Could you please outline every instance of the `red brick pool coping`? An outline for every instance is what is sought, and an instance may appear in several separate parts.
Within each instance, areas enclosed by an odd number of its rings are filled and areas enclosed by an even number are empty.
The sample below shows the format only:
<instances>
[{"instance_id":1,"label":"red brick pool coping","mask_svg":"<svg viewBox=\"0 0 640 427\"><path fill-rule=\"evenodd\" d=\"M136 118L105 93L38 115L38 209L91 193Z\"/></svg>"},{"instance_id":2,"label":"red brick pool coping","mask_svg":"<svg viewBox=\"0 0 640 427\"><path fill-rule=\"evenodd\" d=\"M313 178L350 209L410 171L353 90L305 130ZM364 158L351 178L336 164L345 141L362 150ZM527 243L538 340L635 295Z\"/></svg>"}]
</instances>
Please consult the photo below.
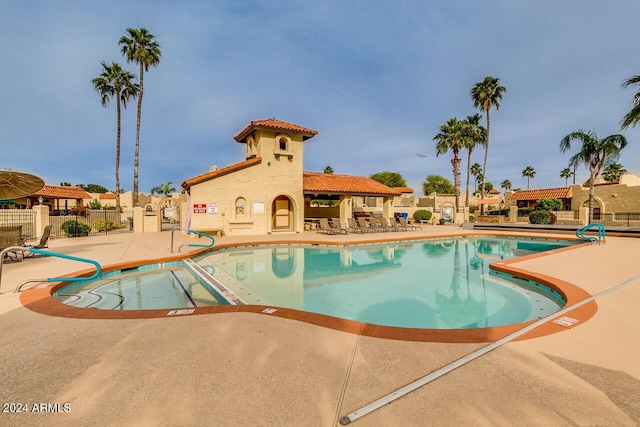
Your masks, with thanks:
<instances>
[{"instance_id":1,"label":"red brick pool coping","mask_svg":"<svg viewBox=\"0 0 640 427\"><path fill-rule=\"evenodd\" d=\"M21 303L27 308L38 313L51 316L84 319L135 319L168 318L196 315L240 312L253 313L300 321L340 331L372 337L409 341L448 343L471 343L494 342L535 322L536 320L518 324L497 327L466 329L430 329L383 326L342 319L320 314L285 308L258 305L212 306L183 309L127 310L104 310L73 307L56 300L51 295L69 282L56 282L37 285L23 292L20 296ZM552 255L561 251L578 249L582 244L493 263L489 266L493 270L542 284L560 293L566 302L565 309L592 296L576 285L553 277L519 268L511 265L530 259ZM508 234L497 233L489 235L474 233L407 238L389 238L361 241L332 241L288 240L275 243L268 241L261 241L216 245L215 250L240 247L253 246L297 244L298 245L340 246L395 242L416 242L431 239L459 238L480 236L515 237L532 238L528 235ZM594 300L562 315L576 320L573 326L567 327L550 321L521 336L518 340L530 339L560 332L573 327L578 327L594 316L598 308ZM150 260L143 260L112 264L102 268L102 273L133 268L146 264L156 264L182 260L210 251L206 248L188 253ZM95 269L89 269L62 276L63 277L88 277L95 273ZM545 238L557 240L573 240L552 236L535 235L535 238ZM168 315L171 311L184 312L185 314Z\"/></svg>"}]
</instances>

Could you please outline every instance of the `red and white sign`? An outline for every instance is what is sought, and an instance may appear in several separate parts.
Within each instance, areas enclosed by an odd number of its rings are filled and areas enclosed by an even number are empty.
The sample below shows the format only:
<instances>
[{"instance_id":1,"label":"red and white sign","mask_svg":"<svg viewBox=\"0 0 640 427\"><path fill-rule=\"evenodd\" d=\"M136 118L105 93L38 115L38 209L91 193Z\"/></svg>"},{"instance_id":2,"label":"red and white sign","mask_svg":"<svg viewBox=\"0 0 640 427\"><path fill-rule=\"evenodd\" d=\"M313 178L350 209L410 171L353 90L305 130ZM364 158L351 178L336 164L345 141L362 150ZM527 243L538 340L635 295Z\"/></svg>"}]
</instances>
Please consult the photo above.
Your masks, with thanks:
<instances>
[{"instance_id":1,"label":"red and white sign","mask_svg":"<svg viewBox=\"0 0 640 427\"><path fill-rule=\"evenodd\" d=\"M207 212L207 205L205 204L194 204L193 207L193 212L194 214L198 214L202 213L203 214Z\"/></svg>"}]
</instances>

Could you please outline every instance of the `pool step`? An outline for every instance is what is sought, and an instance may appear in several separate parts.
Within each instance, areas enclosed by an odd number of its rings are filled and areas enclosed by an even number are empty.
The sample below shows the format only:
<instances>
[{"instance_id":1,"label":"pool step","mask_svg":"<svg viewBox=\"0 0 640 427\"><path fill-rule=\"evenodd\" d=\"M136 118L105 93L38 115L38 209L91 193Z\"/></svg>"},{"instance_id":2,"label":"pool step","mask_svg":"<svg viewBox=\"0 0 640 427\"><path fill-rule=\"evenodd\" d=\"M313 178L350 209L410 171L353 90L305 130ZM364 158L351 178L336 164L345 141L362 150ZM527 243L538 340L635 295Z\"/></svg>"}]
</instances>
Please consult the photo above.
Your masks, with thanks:
<instances>
[{"instance_id":1,"label":"pool step","mask_svg":"<svg viewBox=\"0 0 640 427\"><path fill-rule=\"evenodd\" d=\"M226 287L210 273L203 268L191 259L186 259L184 262L185 266L199 279L201 283L216 295L223 299L228 305L245 305L246 303L243 299Z\"/></svg>"}]
</instances>

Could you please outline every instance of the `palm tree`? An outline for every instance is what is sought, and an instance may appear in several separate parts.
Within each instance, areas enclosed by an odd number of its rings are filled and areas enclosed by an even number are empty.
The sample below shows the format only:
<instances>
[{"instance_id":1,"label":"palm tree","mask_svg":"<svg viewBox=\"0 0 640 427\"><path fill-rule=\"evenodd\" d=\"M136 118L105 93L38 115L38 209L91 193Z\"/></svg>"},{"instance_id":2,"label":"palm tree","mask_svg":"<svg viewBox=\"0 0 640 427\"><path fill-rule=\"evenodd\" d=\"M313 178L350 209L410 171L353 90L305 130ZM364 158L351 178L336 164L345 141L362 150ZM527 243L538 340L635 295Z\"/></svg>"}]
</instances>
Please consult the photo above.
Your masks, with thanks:
<instances>
[{"instance_id":1,"label":"palm tree","mask_svg":"<svg viewBox=\"0 0 640 427\"><path fill-rule=\"evenodd\" d=\"M512 183L508 180L504 180L501 184L501 188L505 188L503 189L507 190L511 189L512 185Z\"/></svg>"},{"instance_id":2,"label":"palm tree","mask_svg":"<svg viewBox=\"0 0 640 427\"><path fill-rule=\"evenodd\" d=\"M622 130L626 129L630 126L635 127L640 120L640 89L638 89L634 95L634 105L630 111L625 115L621 121L620 125ZM623 89L631 85L636 85L640 84L640 76L633 76L623 82Z\"/></svg>"},{"instance_id":3,"label":"palm tree","mask_svg":"<svg viewBox=\"0 0 640 427\"><path fill-rule=\"evenodd\" d=\"M334 172L333 168L330 165L325 167L323 173L328 174L333 174Z\"/></svg>"},{"instance_id":4,"label":"palm tree","mask_svg":"<svg viewBox=\"0 0 640 427\"><path fill-rule=\"evenodd\" d=\"M137 77L124 69L115 61L110 65L103 61L101 64L103 70L101 74L92 80L95 89L100 95L102 104L106 109L111 98L116 99L117 123L116 148L115 175L116 211L120 212L120 189L119 172L121 144L121 105L125 108L130 98L136 98L139 92L139 88L138 84L132 81Z\"/></svg>"},{"instance_id":5,"label":"palm tree","mask_svg":"<svg viewBox=\"0 0 640 427\"><path fill-rule=\"evenodd\" d=\"M469 125L469 134L470 138L467 145L468 155L467 169L466 186L466 200L465 205L469 206L469 185L471 170L471 159L472 153L476 146L477 145L486 146L486 129L479 124L482 117L480 114L475 114L466 118L466 121Z\"/></svg>"},{"instance_id":6,"label":"palm tree","mask_svg":"<svg viewBox=\"0 0 640 427\"><path fill-rule=\"evenodd\" d=\"M471 166L470 170L475 179L475 188L474 195L478 188L478 184L481 180L482 176L482 168L480 164L479 163L475 163Z\"/></svg>"},{"instance_id":7,"label":"palm tree","mask_svg":"<svg viewBox=\"0 0 640 427\"><path fill-rule=\"evenodd\" d=\"M499 84L499 78L495 78L491 76L486 76L482 82L476 83L470 92L474 107L478 108L484 111L486 115L486 141L483 168L482 184L481 191L482 198L485 198L485 187L487 163L490 135L490 110L494 107L499 110L501 98L504 93L507 89Z\"/></svg>"},{"instance_id":8,"label":"palm tree","mask_svg":"<svg viewBox=\"0 0 640 427\"><path fill-rule=\"evenodd\" d=\"M527 178L527 189L529 189L529 187L530 179L534 177L536 173L533 167L531 166L527 166L522 172L522 176Z\"/></svg>"},{"instance_id":9,"label":"palm tree","mask_svg":"<svg viewBox=\"0 0 640 427\"><path fill-rule=\"evenodd\" d=\"M565 178L565 185L567 188L568 184L568 179L575 174L572 172L571 168L567 168L569 167L565 168L560 172L560 176L561 178Z\"/></svg>"},{"instance_id":10,"label":"palm tree","mask_svg":"<svg viewBox=\"0 0 640 427\"><path fill-rule=\"evenodd\" d=\"M622 175L626 174L627 170L619 163L614 163L608 165L604 170L602 176L606 181L611 182L619 182Z\"/></svg>"},{"instance_id":11,"label":"palm tree","mask_svg":"<svg viewBox=\"0 0 640 427\"><path fill-rule=\"evenodd\" d=\"M134 62L140 65L140 69L139 86L140 86L138 99L137 110L136 141L135 145L134 166L133 201L135 207L138 203L139 154L141 111L144 90L143 86L144 82L144 72L148 70L150 66L156 66L159 64L161 55L160 46L154 39L155 38L146 28L127 28L128 36L122 36L119 41L122 54L126 57L128 62Z\"/></svg>"},{"instance_id":12,"label":"palm tree","mask_svg":"<svg viewBox=\"0 0 640 427\"><path fill-rule=\"evenodd\" d=\"M583 162L588 168L590 172L589 213L589 223L593 223L593 210L595 190L595 180L600 173L602 168L616 161L620 152L627 144L626 138L620 134L616 134L600 139L595 132L579 130L571 133L564 137L560 143L560 149L563 153L571 148L571 142L575 140L580 141L582 145L578 153L571 157L568 165L573 166Z\"/></svg>"},{"instance_id":13,"label":"palm tree","mask_svg":"<svg viewBox=\"0 0 640 427\"><path fill-rule=\"evenodd\" d=\"M436 150L437 156L444 154L450 150L454 153L451 161L454 178L455 199L456 207L456 213L460 212L459 211L460 181L460 164L459 151L467 146L471 138L469 136L469 125L465 120L459 121L455 116L446 123L440 127L440 131L433 139L436 143Z\"/></svg>"},{"instance_id":14,"label":"palm tree","mask_svg":"<svg viewBox=\"0 0 640 427\"><path fill-rule=\"evenodd\" d=\"M172 182L168 182L163 184L162 184L151 189L151 194L154 195L156 194L161 195L165 197L171 197L172 193L176 191L176 189L175 188L171 186Z\"/></svg>"}]
</instances>

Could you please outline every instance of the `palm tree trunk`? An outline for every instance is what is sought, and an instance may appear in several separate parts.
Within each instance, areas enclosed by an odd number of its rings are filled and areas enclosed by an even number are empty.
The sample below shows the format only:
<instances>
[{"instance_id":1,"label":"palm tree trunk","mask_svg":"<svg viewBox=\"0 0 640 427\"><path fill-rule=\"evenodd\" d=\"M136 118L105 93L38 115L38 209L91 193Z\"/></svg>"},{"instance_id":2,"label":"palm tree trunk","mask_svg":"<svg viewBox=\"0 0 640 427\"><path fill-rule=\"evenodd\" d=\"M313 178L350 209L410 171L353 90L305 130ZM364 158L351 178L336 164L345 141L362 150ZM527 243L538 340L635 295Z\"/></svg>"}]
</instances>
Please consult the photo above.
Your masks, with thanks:
<instances>
[{"instance_id":1,"label":"palm tree trunk","mask_svg":"<svg viewBox=\"0 0 640 427\"><path fill-rule=\"evenodd\" d=\"M595 189L595 179L596 175L595 170L591 167L590 174L590 178L589 201L589 224L593 223L594 217L593 211L594 207Z\"/></svg>"},{"instance_id":2,"label":"palm tree trunk","mask_svg":"<svg viewBox=\"0 0 640 427\"><path fill-rule=\"evenodd\" d=\"M117 133L116 150L115 173L115 180L116 202L116 212L120 213L120 192L119 169L120 162L121 140L121 110L120 95L120 91L117 91L116 95L117 109Z\"/></svg>"},{"instance_id":3,"label":"palm tree trunk","mask_svg":"<svg viewBox=\"0 0 640 427\"><path fill-rule=\"evenodd\" d=\"M482 175L481 199L485 199L485 192L486 172L488 155L490 138L490 109L485 109L487 121L487 126L486 141L484 157ZM484 213L484 204L481 205L481 215L485 214Z\"/></svg>"},{"instance_id":4,"label":"palm tree trunk","mask_svg":"<svg viewBox=\"0 0 640 427\"><path fill-rule=\"evenodd\" d=\"M470 166L472 151L473 150L469 149L468 154L467 174L466 179L466 193L465 206L469 206L469 190L470 170Z\"/></svg>"},{"instance_id":5,"label":"palm tree trunk","mask_svg":"<svg viewBox=\"0 0 640 427\"><path fill-rule=\"evenodd\" d=\"M454 211L459 214L459 201L461 184L460 179L460 159L457 155L457 152L454 152L454 157L451 161L454 175L455 201L456 206ZM455 223L455 218L454 221Z\"/></svg>"},{"instance_id":6,"label":"palm tree trunk","mask_svg":"<svg viewBox=\"0 0 640 427\"><path fill-rule=\"evenodd\" d=\"M133 194L133 207L138 206L138 195L139 159L140 133L141 113L141 109L143 94L143 79L144 67L141 61L140 66L140 87L138 96L137 113L136 138L134 158L134 171Z\"/></svg>"}]
</instances>

